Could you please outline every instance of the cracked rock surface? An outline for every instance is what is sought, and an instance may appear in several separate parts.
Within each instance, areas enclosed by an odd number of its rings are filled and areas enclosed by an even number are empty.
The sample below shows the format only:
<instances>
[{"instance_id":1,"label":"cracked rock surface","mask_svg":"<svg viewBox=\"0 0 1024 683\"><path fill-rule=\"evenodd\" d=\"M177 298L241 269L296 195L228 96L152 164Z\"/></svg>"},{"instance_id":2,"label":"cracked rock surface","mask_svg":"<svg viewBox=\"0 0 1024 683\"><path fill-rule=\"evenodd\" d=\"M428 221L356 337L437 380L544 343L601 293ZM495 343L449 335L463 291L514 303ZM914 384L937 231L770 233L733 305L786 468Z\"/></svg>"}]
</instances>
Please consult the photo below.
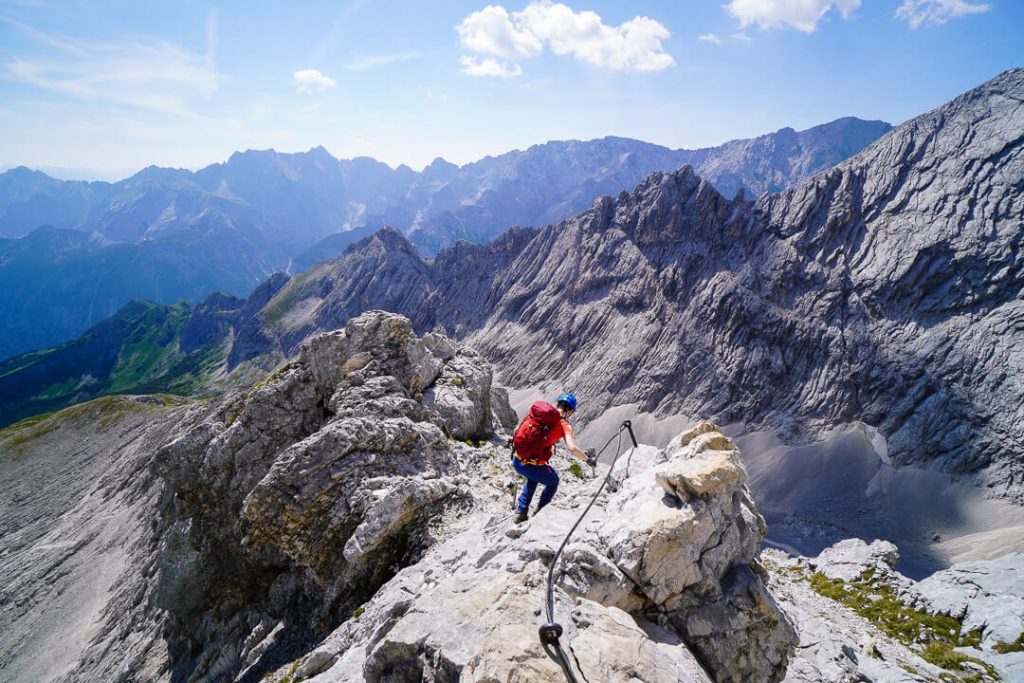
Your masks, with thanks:
<instances>
[{"instance_id":1,"label":"cracked rock surface","mask_svg":"<svg viewBox=\"0 0 1024 683\"><path fill-rule=\"evenodd\" d=\"M793 556L772 548L763 552L771 577L769 588L796 627L800 637L785 680L796 682L825 680L846 683L869 680L879 683L905 683L944 680L992 681L997 679L973 662L958 670L942 669L922 658L924 640L915 641L910 647L891 637L851 609L813 590L807 577L811 571L846 584L871 580L888 587L905 607L934 615L945 615L958 621L961 634L977 632L978 640L955 651L991 665L1003 681L1016 681L1024 678L1024 652L1000 649L1024 635L1024 583L1020 575L1024 567L1022 554L1013 552L998 559L959 563L917 582L895 571L899 551L892 543L851 538L832 545L813 558Z\"/></svg>"},{"instance_id":2,"label":"cracked rock surface","mask_svg":"<svg viewBox=\"0 0 1024 683\"><path fill-rule=\"evenodd\" d=\"M546 576L556 549L602 481L588 472L578 477L557 461L563 480L555 501L523 526L510 524L515 486L503 427L516 423L504 390L493 385L490 366L476 353L438 334L414 335L409 319L374 310L350 320L344 329L315 336L262 383L210 403L163 407L158 399L104 398L114 412L90 414L87 404L59 413L61 427L41 429L24 454L0 461L13 486L0 559L4 577L0 665L4 679L43 681L411 681L561 681L564 673L538 642ZM765 526L750 497L738 451L713 425L702 424L663 450L642 446L620 457L612 480L568 545L555 571L556 616L565 629L566 664L588 681L777 681L783 677L796 634L768 591L758 556ZM32 505L60 453L70 453L74 466ZM54 657L39 658L40 647L54 648ZM80 451L68 450L78 437L86 440Z\"/></svg>"},{"instance_id":3,"label":"cracked rock surface","mask_svg":"<svg viewBox=\"0 0 1024 683\"><path fill-rule=\"evenodd\" d=\"M283 288L270 306L291 310L265 332L265 352L287 351L315 330L334 329L369 306L404 313L419 331L441 326L469 342L502 371L502 380L512 387L567 386L585 397L578 420L592 419L611 407L629 404L660 416L683 414L776 431L792 442L818 439L835 427L860 421L880 431L895 465L924 464L973 479L994 495L1024 502L1024 439L1020 431L1024 390L1024 255L1024 69L1013 69L931 111L900 125L851 158L796 187L756 200L726 199L689 167L648 176L633 191L599 199L587 212L542 230L512 229L488 245L459 244L426 262L396 230L383 230Z\"/></svg>"},{"instance_id":4,"label":"cracked rock surface","mask_svg":"<svg viewBox=\"0 0 1024 683\"><path fill-rule=\"evenodd\" d=\"M767 590L757 551L765 529L745 486L745 472L731 443L712 427L701 439L684 432L665 450L642 446L618 460L614 491L603 494L577 530L555 570L555 616L565 629L561 642L579 679L591 681L775 681L782 679L796 634ZM296 666L297 673L322 683L361 680L563 681L559 663L544 653L536 632L544 620L545 579L555 550L597 489L605 472L596 477L581 481L566 473L556 501L521 526L511 526L509 500L497 492L505 477L486 477L474 484L473 509L458 520L446 541L428 550L419 562L402 570ZM508 452L488 454L480 472L503 466ZM718 468L728 471L721 476L704 477Z\"/></svg>"}]
</instances>

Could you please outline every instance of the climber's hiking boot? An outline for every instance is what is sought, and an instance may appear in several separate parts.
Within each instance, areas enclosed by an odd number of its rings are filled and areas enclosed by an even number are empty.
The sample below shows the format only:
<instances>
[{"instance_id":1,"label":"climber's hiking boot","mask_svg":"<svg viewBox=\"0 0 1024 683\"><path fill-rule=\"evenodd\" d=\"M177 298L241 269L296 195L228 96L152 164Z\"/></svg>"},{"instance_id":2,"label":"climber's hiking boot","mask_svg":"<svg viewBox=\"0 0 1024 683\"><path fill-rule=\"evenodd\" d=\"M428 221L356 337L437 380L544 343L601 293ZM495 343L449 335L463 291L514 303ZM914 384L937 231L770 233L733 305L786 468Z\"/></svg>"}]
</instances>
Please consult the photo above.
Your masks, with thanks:
<instances>
[{"instance_id":1,"label":"climber's hiking boot","mask_svg":"<svg viewBox=\"0 0 1024 683\"><path fill-rule=\"evenodd\" d=\"M514 519L514 523L519 524L524 522L528 520L528 512L525 511L517 512L517 513Z\"/></svg>"}]
</instances>

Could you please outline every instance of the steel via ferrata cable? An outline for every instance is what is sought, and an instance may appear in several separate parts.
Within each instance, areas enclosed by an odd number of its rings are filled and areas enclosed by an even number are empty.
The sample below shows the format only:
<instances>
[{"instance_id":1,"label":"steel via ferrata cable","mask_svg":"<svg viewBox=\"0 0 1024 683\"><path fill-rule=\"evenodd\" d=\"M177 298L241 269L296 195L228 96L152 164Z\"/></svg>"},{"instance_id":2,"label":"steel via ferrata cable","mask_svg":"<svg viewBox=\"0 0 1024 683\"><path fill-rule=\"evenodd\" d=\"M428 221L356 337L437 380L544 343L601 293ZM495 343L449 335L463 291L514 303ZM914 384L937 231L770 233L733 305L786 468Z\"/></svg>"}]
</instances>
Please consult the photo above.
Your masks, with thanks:
<instances>
[{"instance_id":1,"label":"steel via ferrata cable","mask_svg":"<svg viewBox=\"0 0 1024 683\"><path fill-rule=\"evenodd\" d=\"M546 612L547 622L539 628L539 637L545 648L553 647L562 669L570 683L578 683L558 640L563 632L563 627L554 620L554 571L562 552L573 534L609 482L616 463L621 453L621 441L623 431L628 431L635 450L638 445L630 420L626 420L596 455L598 459L613 441L617 440L616 453L610 464L608 472L597 491L564 538L551 561L547 578L546 593Z\"/></svg>"}]
</instances>

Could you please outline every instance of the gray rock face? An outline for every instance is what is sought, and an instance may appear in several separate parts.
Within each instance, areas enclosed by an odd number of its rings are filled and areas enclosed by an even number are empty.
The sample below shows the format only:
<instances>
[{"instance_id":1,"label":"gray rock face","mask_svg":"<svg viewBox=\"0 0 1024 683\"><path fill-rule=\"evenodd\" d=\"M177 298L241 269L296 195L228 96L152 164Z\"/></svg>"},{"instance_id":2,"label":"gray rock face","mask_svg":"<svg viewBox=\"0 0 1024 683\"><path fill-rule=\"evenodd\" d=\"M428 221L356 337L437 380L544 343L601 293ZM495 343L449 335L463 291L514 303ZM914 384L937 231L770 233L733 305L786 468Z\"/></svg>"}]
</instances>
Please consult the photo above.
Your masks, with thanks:
<instances>
[{"instance_id":1,"label":"gray rock face","mask_svg":"<svg viewBox=\"0 0 1024 683\"><path fill-rule=\"evenodd\" d=\"M474 352L434 332L417 339L408 319L375 310L352 319L344 329L310 337L296 358L258 385L212 404L166 409L156 400L106 399L117 411L114 417L73 407L86 422L32 438L0 432L1 443L31 443L33 461L0 460L14 494L2 517L25 529L4 534L0 567L5 573L1 663L17 680L288 681L309 678L321 681L467 680L562 681L564 673L538 642L547 573L557 546L602 482L566 473L556 500L527 525L511 526L509 453L493 425L514 422L504 391L492 384L490 367ZM706 424L702 434L682 434L668 450L641 447L618 459L614 491L605 491L578 529L553 575L557 618L565 627L566 664L590 681L778 681L784 674L796 635L768 592L757 552L765 530L745 485L746 473L731 441ZM38 482L37 459L95 431L107 460L88 445L82 468L57 483L42 514L29 497ZM38 648L62 641L59 656L40 661ZM93 597L82 604L68 598L81 588ZM57 515L66 498L78 500L73 511ZM123 419L123 413L145 412L145 419Z\"/></svg>"},{"instance_id":2,"label":"gray rock face","mask_svg":"<svg viewBox=\"0 0 1024 683\"><path fill-rule=\"evenodd\" d=\"M566 630L562 642L580 681L776 681L782 677L796 636L765 588L757 550L764 531L744 485L745 475L735 450L718 450L706 442L678 443L670 450L641 447L619 463L618 489L600 500L565 550L564 565L556 570L556 615ZM475 484L473 509L444 543L429 550L417 564L402 570L345 623L298 663L297 671L321 683L362 680L564 681L558 665L545 655L537 639L547 567L564 534L596 490L599 481L575 482L525 528L507 526L509 513L494 504L502 479L487 477Z\"/></svg>"},{"instance_id":3,"label":"gray rock face","mask_svg":"<svg viewBox=\"0 0 1024 683\"><path fill-rule=\"evenodd\" d=\"M897 546L887 541L877 540L867 544L860 539L853 538L841 541L826 549L810 562L810 566L820 572L829 579L837 579L846 582L857 580L867 571L871 571L878 575L891 574L897 563L899 556Z\"/></svg>"},{"instance_id":4,"label":"gray rock face","mask_svg":"<svg viewBox=\"0 0 1024 683\"><path fill-rule=\"evenodd\" d=\"M962 563L935 574L915 584L906 591L904 597L931 613L948 615L963 621L965 631L982 630L982 647L990 649L998 643L1014 643L1024 632L1024 553L1011 553L995 560Z\"/></svg>"},{"instance_id":5,"label":"gray rock face","mask_svg":"<svg viewBox=\"0 0 1024 683\"><path fill-rule=\"evenodd\" d=\"M771 588L799 632L801 643L787 675L787 681L823 680L856 681L866 676L881 683L921 680L919 675L945 680L970 678L976 670L966 667L961 674L953 674L921 659L921 645L915 651L887 636L851 610L811 590L806 582L789 578L809 569L845 583L864 581L865 574L884 585L905 605L930 614L951 616L960 623L960 634L980 632L978 647L959 647L956 651L990 663L1006 681L1017 681L1024 672L1024 659L1019 652L1002 652L995 646L1013 644L1024 632L1024 582L1021 578L1024 564L1022 553L1012 553L993 560L960 563L916 582L895 571L898 552L893 544L878 540L869 544L859 539L847 539L826 549L815 558L789 557L778 551L766 551L767 562L772 571ZM908 675L908 667L919 674Z\"/></svg>"},{"instance_id":6,"label":"gray rock face","mask_svg":"<svg viewBox=\"0 0 1024 683\"><path fill-rule=\"evenodd\" d=\"M136 298L169 305L183 299L198 302L215 290L243 296L274 271L301 272L317 261L337 256L347 244L389 224L411 237L425 255L464 239L485 244L512 225L544 226L586 210L598 196L631 188L647 174L691 163L732 197L741 186L759 192L794 186L809 175L849 157L886 131L889 124L845 119L798 133L788 129L752 140L740 140L704 150L674 150L626 138L552 142L455 167L440 159L419 174L402 165L395 169L369 158L337 160L321 147L297 154L249 150L196 172L150 167L118 183L62 182L21 167L0 174L0 237L21 238L0 241L0 315L8 324L0 333L0 359L68 341Z\"/></svg>"},{"instance_id":7,"label":"gray rock face","mask_svg":"<svg viewBox=\"0 0 1024 683\"><path fill-rule=\"evenodd\" d=\"M598 411L610 404L636 402L648 409L710 415L780 428L794 436L818 434L824 425L861 419L886 435L891 456L896 462L932 461L950 471L985 471L980 480L1011 496L1022 495L1020 422L1016 325L1023 272L1014 254L1024 228L1024 108L1024 70L1014 70L935 111L899 127L854 158L797 189L766 197L755 205L726 201L685 173L644 181L635 194L601 202L579 219L538 236L514 272L496 280L503 295L489 324L472 336L474 345L504 365L506 382L528 386L555 376L593 401L586 410ZM540 348L550 360L545 365L528 357L525 348Z\"/></svg>"},{"instance_id":8,"label":"gray rock face","mask_svg":"<svg viewBox=\"0 0 1024 683\"><path fill-rule=\"evenodd\" d=\"M585 421L613 405L636 404L643 412L697 414L779 431L792 440L820 437L834 425L861 421L879 429L896 464L929 463L952 473L970 473L996 494L1024 501L1021 420L1020 292L1024 278L1016 247L1024 236L1024 108L1024 70L1015 69L890 132L856 156L799 187L758 201L726 200L690 169L647 177L633 192L600 200L586 213L519 242L511 237L490 270L474 264L466 275L443 254L427 265L379 235L291 289L291 310L313 312L276 333L280 339L298 338L319 326L336 326L361 300L395 307L423 330L439 325L462 333L491 361L502 367L503 380L513 386L563 385L585 397L580 415ZM398 284L364 275L369 265L400 257Z\"/></svg>"},{"instance_id":9,"label":"gray rock face","mask_svg":"<svg viewBox=\"0 0 1024 683\"><path fill-rule=\"evenodd\" d=\"M151 398L117 396L80 404L26 426L0 431L0 573L5 578L0 586L0 678L10 682L166 680L167 646L161 636L164 615L145 603L157 583L152 529L161 500L161 482L149 469L153 446L171 437L175 423L188 418L187 409Z\"/></svg>"},{"instance_id":10,"label":"gray rock face","mask_svg":"<svg viewBox=\"0 0 1024 683\"><path fill-rule=\"evenodd\" d=\"M796 560L779 551L768 549L763 553L770 575L769 587L799 635L799 643L791 660L784 681L791 683L807 683L821 681L840 683L918 683L929 680L937 680L944 673L949 681L949 673L927 662L916 652L887 636L866 620L832 600L817 593L804 580L793 580L791 571L800 567L802 560ZM817 569L827 568L828 564L820 564Z\"/></svg>"},{"instance_id":11,"label":"gray rock face","mask_svg":"<svg viewBox=\"0 0 1024 683\"><path fill-rule=\"evenodd\" d=\"M459 438L484 439L493 432L490 410L491 370L471 350L458 348L438 334L416 339L406 318L372 311L350 321L344 330L309 338L295 361L282 367L267 384L235 398L157 453L154 466L173 491L175 505L164 514L169 530L163 546L157 603L168 611L172 657L181 663L185 652L202 652L192 663L192 674L207 678L242 676L252 666L263 667L339 620L430 544L429 520L469 497L447 434ZM239 641L237 630L251 633L249 646ZM217 605L222 618L209 619L211 605ZM243 596L239 605L224 602L230 595ZM264 634L265 624L285 624Z\"/></svg>"},{"instance_id":12,"label":"gray rock face","mask_svg":"<svg viewBox=\"0 0 1024 683\"><path fill-rule=\"evenodd\" d=\"M693 434L708 422L676 438L668 449L654 457L653 475L663 496L650 495L651 481L643 476L628 479L608 503L619 512L598 532L609 547L609 555L625 574L644 587L644 591L696 651L718 680L752 680L763 674L766 659L773 663L773 671L787 659L794 632L779 616L759 574L764 574L756 560L765 529L763 519L756 513L746 486L746 473L734 444L715 429L698 436ZM639 459L638 470L645 462Z\"/></svg>"}]
</instances>

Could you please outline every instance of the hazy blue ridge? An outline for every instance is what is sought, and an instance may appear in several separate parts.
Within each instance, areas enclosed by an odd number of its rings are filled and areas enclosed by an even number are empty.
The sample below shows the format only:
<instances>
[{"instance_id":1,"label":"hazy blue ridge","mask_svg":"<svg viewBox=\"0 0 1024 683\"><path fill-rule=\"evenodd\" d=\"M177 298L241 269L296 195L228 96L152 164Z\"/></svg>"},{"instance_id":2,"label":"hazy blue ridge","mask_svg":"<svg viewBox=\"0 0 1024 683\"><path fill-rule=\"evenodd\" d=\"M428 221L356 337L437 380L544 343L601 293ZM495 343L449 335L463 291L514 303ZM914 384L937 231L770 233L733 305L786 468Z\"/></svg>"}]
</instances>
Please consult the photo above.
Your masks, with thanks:
<instances>
[{"instance_id":1,"label":"hazy blue ridge","mask_svg":"<svg viewBox=\"0 0 1024 683\"><path fill-rule=\"evenodd\" d=\"M397 228L428 258L461 239L485 244L513 225L544 227L586 210L601 195L631 190L648 174L689 164L730 197L741 189L750 196L792 185L854 153L889 129L888 123L843 119L801 132L788 129L703 150L674 150L641 141L612 137L588 141L554 141L457 167L439 158L418 173L402 165L394 169L369 157L337 160L321 147L295 154L249 150L198 171L150 167L116 183L57 180L22 167L0 174L0 234L17 239L0 245L0 359L73 339L135 298L167 304L182 300L199 302L212 290L244 296L275 271L298 272L341 253L349 244L388 224Z\"/></svg>"}]
</instances>

